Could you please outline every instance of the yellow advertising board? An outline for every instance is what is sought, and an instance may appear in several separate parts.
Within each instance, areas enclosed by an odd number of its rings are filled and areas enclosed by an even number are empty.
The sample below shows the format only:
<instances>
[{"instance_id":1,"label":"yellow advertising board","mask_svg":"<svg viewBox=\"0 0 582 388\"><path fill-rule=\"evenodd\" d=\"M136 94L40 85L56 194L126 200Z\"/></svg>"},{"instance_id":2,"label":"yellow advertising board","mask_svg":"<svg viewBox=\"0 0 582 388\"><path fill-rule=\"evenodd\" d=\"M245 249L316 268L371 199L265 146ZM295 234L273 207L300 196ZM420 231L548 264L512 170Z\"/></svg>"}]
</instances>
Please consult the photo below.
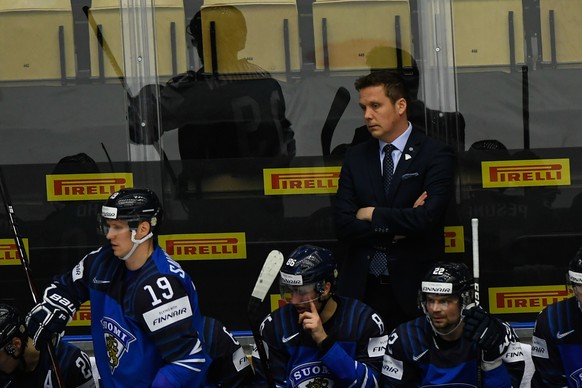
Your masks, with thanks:
<instances>
[{"instance_id":1,"label":"yellow advertising board","mask_svg":"<svg viewBox=\"0 0 582 388\"><path fill-rule=\"evenodd\" d=\"M566 299L572 295L565 285L548 285L544 286L503 287L494 287L488 289L490 312L496 314L533 313L539 312L545 307L556 302Z\"/></svg>"},{"instance_id":2,"label":"yellow advertising board","mask_svg":"<svg viewBox=\"0 0 582 388\"><path fill-rule=\"evenodd\" d=\"M341 166L336 166L332 167L313 167L291 168L283 168L263 169L264 187L264 191L265 195L294 195L317 194L334 194L337 190Z\"/></svg>"},{"instance_id":3,"label":"yellow advertising board","mask_svg":"<svg viewBox=\"0 0 582 388\"><path fill-rule=\"evenodd\" d=\"M174 260L209 260L232 259L247 259L246 244L246 236L244 232L233 232L231 233L186 234L159 235L158 240L159 244Z\"/></svg>"},{"instance_id":4,"label":"yellow advertising board","mask_svg":"<svg viewBox=\"0 0 582 388\"><path fill-rule=\"evenodd\" d=\"M570 166L569 159L563 158L561 159L521 160L509 161L490 161L482 162L482 184L484 188L519 187L542 186L550 186L571 185Z\"/></svg>"},{"instance_id":5,"label":"yellow advertising board","mask_svg":"<svg viewBox=\"0 0 582 388\"><path fill-rule=\"evenodd\" d=\"M282 299L280 294L270 294L270 311L272 312L285 305L286 301Z\"/></svg>"},{"instance_id":6,"label":"yellow advertising board","mask_svg":"<svg viewBox=\"0 0 582 388\"><path fill-rule=\"evenodd\" d=\"M105 200L113 193L121 189L133 187L133 173L93 173L91 174L69 174L47 175L46 179L47 201L76 201Z\"/></svg>"},{"instance_id":7,"label":"yellow advertising board","mask_svg":"<svg viewBox=\"0 0 582 388\"><path fill-rule=\"evenodd\" d=\"M90 301L86 301L88 302L83 303L73 316L71 321L68 324L68 326L77 326L75 327L84 326L91 326L91 310Z\"/></svg>"},{"instance_id":8,"label":"yellow advertising board","mask_svg":"<svg viewBox=\"0 0 582 388\"><path fill-rule=\"evenodd\" d=\"M0 239L0 265L21 265L20 256L17 246L14 239ZM23 237L22 241L26 253L28 256L29 252L28 239Z\"/></svg>"},{"instance_id":9,"label":"yellow advertising board","mask_svg":"<svg viewBox=\"0 0 582 388\"><path fill-rule=\"evenodd\" d=\"M445 248L445 253L461 253L465 251L464 240L464 230L463 226L445 226L444 230Z\"/></svg>"}]
</instances>

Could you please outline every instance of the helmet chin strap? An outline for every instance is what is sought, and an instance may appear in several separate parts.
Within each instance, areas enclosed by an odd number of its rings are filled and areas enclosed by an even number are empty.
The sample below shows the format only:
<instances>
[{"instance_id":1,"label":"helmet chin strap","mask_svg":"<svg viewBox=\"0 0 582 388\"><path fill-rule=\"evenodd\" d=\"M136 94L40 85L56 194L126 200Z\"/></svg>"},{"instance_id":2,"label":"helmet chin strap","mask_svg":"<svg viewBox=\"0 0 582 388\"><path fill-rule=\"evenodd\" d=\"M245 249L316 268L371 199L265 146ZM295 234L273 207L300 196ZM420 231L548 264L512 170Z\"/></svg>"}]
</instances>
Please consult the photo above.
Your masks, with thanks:
<instances>
[{"instance_id":1,"label":"helmet chin strap","mask_svg":"<svg viewBox=\"0 0 582 388\"><path fill-rule=\"evenodd\" d=\"M432 328L435 333L441 336L446 336L452 333L460 326L463 321L463 316L460 317L459 321L455 326L454 328L453 328L449 331L445 333L440 331L436 329L430 317L427 316L427 318Z\"/></svg>"},{"instance_id":2,"label":"helmet chin strap","mask_svg":"<svg viewBox=\"0 0 582 388\"><path fill-rule=\"evenodd\" d=\"M331 298L331 293L327 299L323 299L323 294L320 294L318 298L317 298L319 301L321 305L319 310L318 313L321 314L321 313L324 309L326 305Z\"/></svg>"},{"instance_id":3,"label":"helmet chin strap","mask_svg":"<svg viewBox=\"0 0 582 388\"><path fill-rule=\"evenodd\" d=\"M128 260L130 256L134 253L138 246L149 239L153 236L152 232L149 233L141 239L136 241L135 237L137 233L135 229L131 229L131 240L134 244L132 248L127 255L119 258L123 261L124 261Z\"/></svg>"}]
</instances>

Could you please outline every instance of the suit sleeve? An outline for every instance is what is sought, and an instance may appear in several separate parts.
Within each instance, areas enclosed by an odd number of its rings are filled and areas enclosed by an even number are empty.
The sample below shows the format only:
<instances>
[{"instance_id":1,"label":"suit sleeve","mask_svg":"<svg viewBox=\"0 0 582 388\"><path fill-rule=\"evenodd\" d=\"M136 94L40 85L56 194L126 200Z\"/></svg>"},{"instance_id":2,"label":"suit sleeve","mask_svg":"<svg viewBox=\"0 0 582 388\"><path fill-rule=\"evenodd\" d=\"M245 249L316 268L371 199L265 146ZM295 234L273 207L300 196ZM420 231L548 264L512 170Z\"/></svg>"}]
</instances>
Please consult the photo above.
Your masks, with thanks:
<instances>
[{"instance_id":1,"label":"suit sleeve","mask_svg":"<svg viewBox=\"0 0 582 388\"><path fill-rule=\"evenodd\" d=\"M562 359L555 340L549 329L547 309L544 309L537 317L532 339L532 359L534 364L535 370L531 383L532 388L545 387L564 387L568 385L562 365Z\"/></svg>"},{"instance_id":2,"label":"suit sleeve","mask_svg":"<svg viewBox=\"0 0 582 388\"><path fill-rule=\"evenodd\" d=\"M414 166L419 169L414 171L419 176L410 176L410 178L401 180L396 196L401 193L408 193L407 203L398 203L391 207L376 207L372 219L372 229L377 230L386 230L396 235L412 236L429 232L442 223L454 189L454 157L452 149L448 146L438 143L432 143L435 150L433 154L422 156L426 161L425 166ZM414 203L424 190L428 196L423 206L413 208Z\"/></svg>"},{"instance_id":3,"label":"suit sleeve","mask_svg":"<svg viewBox=\"0 0 582 388\"><path fill-rule=\"evenodd\" d=\"M358 154L354 154L353 150L348 150L345 156L343 165L341 169L338 188L334 201L334 219L338 238L345 241L365 243L367 239L373 238L373 229L371 223L356 218L356 212L362 205L359 201L357 195L357 190L354 175L355 174L354 167L358 161Z\"/></svg>"}]
</instances>

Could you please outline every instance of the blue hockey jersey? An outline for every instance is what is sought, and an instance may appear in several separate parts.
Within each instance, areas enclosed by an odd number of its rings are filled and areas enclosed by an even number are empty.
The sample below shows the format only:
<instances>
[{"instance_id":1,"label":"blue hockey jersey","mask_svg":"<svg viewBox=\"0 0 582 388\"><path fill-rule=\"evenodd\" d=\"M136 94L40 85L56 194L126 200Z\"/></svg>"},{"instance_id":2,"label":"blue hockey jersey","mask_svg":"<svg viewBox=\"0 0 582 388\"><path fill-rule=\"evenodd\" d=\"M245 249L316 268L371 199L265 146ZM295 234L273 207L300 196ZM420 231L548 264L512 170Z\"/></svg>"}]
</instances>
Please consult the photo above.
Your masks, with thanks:
<instances>
[{"instance_id":1,"label":"blue hockey jersey","mask_svg":"<svg viewBox=\"0 0 582 388\"><path fill-rule=\"evenodd\" d=\"M69 344L61 340L55 349L55 359L58 369L59 377L63 386L73 388L91 388L95 387L95 382L93 376L91 363L88 355L75 346ZM0 373L0 387L19 388L41 387L48 388L59 388L58 380L47 348L43 348L40 352L38 363L35 369L31 371L26 371L18 369L9 375ZM24 364L21 364L24 369Z\"/></svg>"},{"instance_id":2,"label":"blue hockey jersey","mask_svg":"<svg viewBox=\"0 0 582 388\"><path fill-rule=\"evenodd\" d=\"M323 326L329 338L333 338L334 343L326 353L320 350L309 333L304 331L298 321L299 316L294 306L289 304L282 307L266 317L261 326L261 333L277 387L306 387L313 386L330 387L334 386L343 387L374 387L379 385L380 370L387 339L382 319L370 307L355 299L333 296L338 304L335 314ZM253 357L259 376L264 377L258 354L254 352Z\"/></svg>"},{"instance_id":3,"label":"blue hockey jersey","mask_svg":"<svg viewBox=\"0 0 582 388\"><path fill-rule=\"evenodd\" d=\"M532 340L532 357L535 369L531 384L532 387L582 387L582 312L575 296L566 300L555 303L546 307L537 318Z\"/></svg>"},{"instance_id":4,"label":"blue hockey jersey","mask_svg":"<svg viewBox=\"0 0 582 388\"><path fill-rule=\"evenodd\" d=\"M419 317L414 320L401 324L390 335L382 369L383 379L385 386L426 387L432 386L447 387L477 387L479 378L483 387L518 387L524 372L525 363L519 342L511 341L505 357L485 370L477 371L481 366L476 343L462 337L455 341L446 341L435 335L430 323L426 317Z\"/></svg>"},{"instance_id":5,"label":"blue hockey jersey","mask_svg":"<svg viewBox=\"0 0 582 388\"><path fill-rule=\"evenodd\" d=\"M58 277L54 283L62 290L73 297L79 304L89 299L91 303L91 327L95 357L103 385L107 387L150 387L159 373L174 386L202 386L210 360L204 352L202 336L202 319L198 305L197 291L188 274L156 244L155 250L142 267L135 271L128 271L123 261L114 256L110 246L103 247L85 256L70 273Z\"/></svg>"},{"instance_id":6,"label":"blue hockey jersey","mask_svg":"<svg viewBox=\"0 0 582 388\"><path fill-rule=\"evenodd\" d=\"M207 353L212 359L205 384L205 388L223 387L228 388L249 387L251 383L253 375L252 368L243 348L235 337L220 322L213 318L204 316L203 318L204 330L203 335L207 349Z\"/></svg>"}]
</instances>

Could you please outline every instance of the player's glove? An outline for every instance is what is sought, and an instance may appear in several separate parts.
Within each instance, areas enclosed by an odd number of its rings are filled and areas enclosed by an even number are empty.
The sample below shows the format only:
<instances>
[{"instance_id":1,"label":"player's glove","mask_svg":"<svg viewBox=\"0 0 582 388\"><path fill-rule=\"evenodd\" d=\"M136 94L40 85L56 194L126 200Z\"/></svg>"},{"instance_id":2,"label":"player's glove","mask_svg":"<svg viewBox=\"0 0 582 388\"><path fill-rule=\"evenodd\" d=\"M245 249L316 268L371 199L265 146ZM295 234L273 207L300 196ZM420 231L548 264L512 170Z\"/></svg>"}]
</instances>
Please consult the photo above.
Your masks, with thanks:
<instances>
[{"instance_id":1,"label":"player's glove","mask_svg":"<svg viewBox=\"0 0 582 388\"><path fill-rule=\"evenodd\" d=\"M32 337L35 348L39 349L49 341L56 345L62 336L66 326L71 320L77 308L71 297L67 296L65 291L58 289L55 284L51 284L45 291L42 302L38 303L26 316L26 323L30 337Z\"/></svg>"},{"instance_id":2,"label":"player's glove","mask_svg":"<svg viewBox=\"0 0 582 388\"><path fill-rule=\"evenodd\" d=\"M478 306L476 306L463 310L464 320L464 329L463 333L464 337L472 341L477 342L483 351L483 357L484 361L493 361L501 357L505 352L509 344L509 327L507 326Z\"/></svg>"}]
</instances>

